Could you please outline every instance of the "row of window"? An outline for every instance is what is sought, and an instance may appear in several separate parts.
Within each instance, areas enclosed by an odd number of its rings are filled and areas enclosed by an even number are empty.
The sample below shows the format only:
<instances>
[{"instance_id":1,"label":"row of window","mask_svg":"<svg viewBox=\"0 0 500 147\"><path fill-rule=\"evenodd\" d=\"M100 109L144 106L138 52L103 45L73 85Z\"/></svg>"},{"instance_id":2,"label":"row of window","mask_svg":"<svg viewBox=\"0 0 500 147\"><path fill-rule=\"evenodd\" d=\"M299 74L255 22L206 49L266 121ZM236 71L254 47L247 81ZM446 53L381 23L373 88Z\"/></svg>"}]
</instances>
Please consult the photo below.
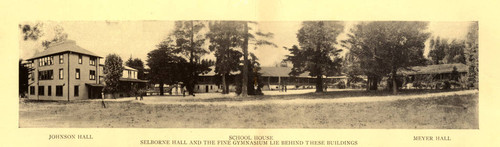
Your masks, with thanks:
<instances>
[{"instance_id":1,"label":"row of window","mask_svg":"<svg viewBox=\"0 0 500 147\"><path fill-rule=\"evenodd\" d=\"M56 96L63 96L63 86L56 86ZM40 96L44 96L45 94L45 86L38 86L38 95ZM74 87L74 96L79 96L79 87L80 86L76 85ZM47 96L52 96L52 86L47 86ZM30 86L30 95L35 95L35 86Z\"/></svg>"},{"instance_id":2,"label":"row of window","mask_svg":"<svg viewBox=\"0 0 500 147\"><path fill-rule=\"evenodd\" d=\"M41 80L53 80L53 70L46 70L44 71L39 71L38 74L38 79ZM89 73L89 79L91 80L95 80L96 74L95 70L90 70ZM64 71L61 67L61 69L59 69L59 79L64 79ZM80 79L80 69L76 69L75 73L75 77L76 79ZM32 75L30 74L31 79L34 80Z\"/></svg>"},{"instance_id":3,"label":"row of window","mask_svg":"<svg viewBox=\"0 0 500 147\"><path fill-rule=\"evenodd\" d=\"M89 64L90 65L95 66L96 60L96 58L94 57L90 57ZM82 59L82 55L79 55L78 59L78 63L81 64L83 63Z\"/></svg>"},{"instance_id":4,"label":"row of window","mask_svg":"<svg viewBox=\"0 0 500 147\"><path fill-rule=\"evenodd\" d=\"M47 57L39 58L39 65L40 67L44 66L53 65L53 58L54 60L53 56L49 56L51 57Z\"/></svg>"},{"instance_id":5,"label":"row of window","mask_svg":"<svg viewBox=\"0 0 500 147\"><path fill-rule=\"evenodd\" d=\"M39 71L38 74L38 79L41 80L52 80L53 78L53 70L47 70L43 71Z\"/></svg>"},{"instance_id":6,"label":"row of window","mask_svg":"<svg viewBox=\"0 0 500 147\"><path fill-rule=\"evenodd\" d=\"M53 56L49 56L47 57L43 57L38 59L39 61L39 65L40 67L45 66L52 65L54 64L53 59L54 61L54 57ZM89 65L94 66L96 65L96 57L90 57L89 64ZM60 54L62 55L59 55L59 64L63 64L64 62L64 55ZM79 55L78 58L78 63L80 64L84 63L82 61L82 55Z\"/></svg>"}]
</instances>

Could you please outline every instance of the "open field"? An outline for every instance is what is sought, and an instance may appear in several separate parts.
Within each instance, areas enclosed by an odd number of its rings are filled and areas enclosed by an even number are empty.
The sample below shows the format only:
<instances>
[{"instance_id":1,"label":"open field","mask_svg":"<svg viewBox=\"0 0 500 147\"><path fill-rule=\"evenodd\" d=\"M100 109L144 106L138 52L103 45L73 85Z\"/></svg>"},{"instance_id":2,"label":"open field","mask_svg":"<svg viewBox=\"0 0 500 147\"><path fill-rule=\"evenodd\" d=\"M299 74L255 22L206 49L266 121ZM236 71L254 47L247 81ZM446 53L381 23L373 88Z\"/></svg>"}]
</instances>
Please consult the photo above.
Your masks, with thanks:
<instances>
[{"instance_id":1,"label":"open field","mask_svg":"<svg viewBox=\"0 0 500 147\"><path fill-rule=\"evenodd\" d=\"M208 103L203 105L197 104L145 104L134 101L106 101L108 108L103 108L100 101L50 102L20 101L19 123L20 127L63 127L86 128L333 128L354 129L358 128L371 129L478 129L478 93L473 94L444 96L401 100L372 102L340 103L282 104L276 103L268 104L235 106L221 105L210 105L211 101L236 101L227 98L196 100ZM322 94L304 94L285 96L265 96L244 98L241 103L248 101L258 101L264 99L280 99L284 101L292 101L296 98L316 100L321 99L334 99L342 97L341 93L330 92ZM355 91L342 96L385 96L390 94L383 92L369 92ZM428 91L407 91L398 96L403 97L418 94L428 93Z\"/></svg>"}]
</instances>

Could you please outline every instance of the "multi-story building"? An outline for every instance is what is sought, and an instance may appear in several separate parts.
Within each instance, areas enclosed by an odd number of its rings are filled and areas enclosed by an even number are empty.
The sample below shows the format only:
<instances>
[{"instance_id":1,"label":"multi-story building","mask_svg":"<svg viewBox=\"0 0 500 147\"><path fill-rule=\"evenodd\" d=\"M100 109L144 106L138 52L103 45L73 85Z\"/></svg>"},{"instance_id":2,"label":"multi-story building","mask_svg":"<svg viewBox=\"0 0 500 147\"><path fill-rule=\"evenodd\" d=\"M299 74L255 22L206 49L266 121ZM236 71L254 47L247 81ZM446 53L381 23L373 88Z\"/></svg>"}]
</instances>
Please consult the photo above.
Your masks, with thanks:
<instances>
[{"instance_id":1,"label":"multi-story building","mask_svg":"<svg viewBox=\"0 0 500 147\"><path fill-rule=\"evenodd\" d=\"M101 57L77 45L75 41L69 40L63 42L51 44L47 49L41 52L37 53L32 57L27 60L31 65L28 93L28 98L31 100L75 100L93 98L97 98L101 96L102 89L104 85L100 83L99 76L102 71L99 65Z\"/></svg>"}]
</instances>

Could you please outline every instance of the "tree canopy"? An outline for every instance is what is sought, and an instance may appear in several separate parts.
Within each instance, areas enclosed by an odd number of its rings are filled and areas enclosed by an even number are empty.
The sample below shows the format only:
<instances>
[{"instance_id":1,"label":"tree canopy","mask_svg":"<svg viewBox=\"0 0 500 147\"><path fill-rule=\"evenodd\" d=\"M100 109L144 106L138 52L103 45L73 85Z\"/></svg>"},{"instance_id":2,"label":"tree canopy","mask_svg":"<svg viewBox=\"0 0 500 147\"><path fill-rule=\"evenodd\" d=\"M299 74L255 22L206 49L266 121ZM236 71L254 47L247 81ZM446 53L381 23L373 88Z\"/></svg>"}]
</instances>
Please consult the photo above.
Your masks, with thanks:
<instances>
[{"instance_id":1,"label":"tree canopy","mask_svg":"<svg viewBox=\"0 0 500 147\"><path fill-rule=\"evenodd\" d=\"M198 74L209 72L210 70L209 66L211 66L210 62L200 60L202 56L206 55L208 52L208 50L203 48L205 41L205 35L201 31L205 26L205 22L201 21L176 21L174 29L170 36L175 40L175 48L179 50L179 55L183 57L190 62L186 65L187 71L187 75L185 79L182 80L186 83L187 89L190 95L194 95L194 87L197 82Z\"/></svg>"},{"instance_id":2,"label":"tree canopy","mask_svg":"<svg viewBox=\"0 0 500 147\"><path fill-rule=\"evenodd\" d=\"M479 68L478 45L478 34L479 26L478 28L478 23L477 21L472 23L469 27L469 28L466 39L466 47L465 52L466 62L469 67L468 74L468 87L478 89L479 87L479 78L478 76L479 72Z\"/></svg>"},{"instance_id":3,"label":"tree canopy","mask_svg":"<svg viewBox=\"0 0 500 147\"><path fill-rule=\"evenodd\" d=\"M350 53L358 59L363 73L369 77L375 77L371 79L376 82L383 76L391 75L393 85L396 85L396 74L398 69L418 65L424 65L426 60L423 56L423 51L425 46L425 42L431 33L426 32L428 22L396 21L377 21L375 22L362 22L351 29L347 40L343 41L345 47L349 49ZM393 86L393 92L397 94L397 87Z\"/></svg>"},{"instance_id":4,"label":"tree canopy","mask_svg":"<svg viewBox=\"0 0 500 147\"><path fill-rule=\"evenodd\" d=\"M123 72L123 62L121 58L116 54L109 54L108 56L107 54L105 61L104 70L105 78L104 78L106 85L103 90L107 93L112 93L114 98L114 93L118 92L120 89L119 80L122 76Z\"/></svg>"},{"instance_id":5,"label":"tree canopy","mask_svg":"<svg viewBox=\"0 0 500 147\"><path fill-rule=\"evenodd\" d=\"M144 76L144 70L145 70L143 61L141 59L137 58L132 59L132 57L130 57L125 63L125 65L133 68L138 70L138 76L137 74L138 78L137 76L138 79L142 79L146 78Z\"/></svg>"},{"instance_id":6,"label":"tree canopy","mask_svg":"<svg viewBox=\"0 0 500 147\"><path fill-rule=\"evenodd\" d=\"M290 75L295 76L308 71L310 76L316 77L316 92L323 92L323 85L322 76L332 76L340 73L341 60L338 55L341 50L336 48L337 40L337 36L344 31L344 26L342 22L330 21L307 21L302 23L302 28L298 31L297 36L300 48L295 45L290 48L284 48L289 50L292 55L286 57L285 61L290 61L293 65Z\"/></svg>"},{"instance_id":7,"label":"tree canopy","mask_svg":"<svg viewBox=\"0 0 500 147\"><path fill-rule=\"evenodd\" d=\"M187 61L183 58L177 55L181 50L176 49L174 45L172 44L173 40L166 40L157 45L157 49L150 51L147 55L147 64L150 68L149 79L154 83L159 84L160 88L160 95L163 95L164 91L163 90L164 84L174 84L181 81L185 79L186 73L186 67Z\"/></svg>"}]
</instances>

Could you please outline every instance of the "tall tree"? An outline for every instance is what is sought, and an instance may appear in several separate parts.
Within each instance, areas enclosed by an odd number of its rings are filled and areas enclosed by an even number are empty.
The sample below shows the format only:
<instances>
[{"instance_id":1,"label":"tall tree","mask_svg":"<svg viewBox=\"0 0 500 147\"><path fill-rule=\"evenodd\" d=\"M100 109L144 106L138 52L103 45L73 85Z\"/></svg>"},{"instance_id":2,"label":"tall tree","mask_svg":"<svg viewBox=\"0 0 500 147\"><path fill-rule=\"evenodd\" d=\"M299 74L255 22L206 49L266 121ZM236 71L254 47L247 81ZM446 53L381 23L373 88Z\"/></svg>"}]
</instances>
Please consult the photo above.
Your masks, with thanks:
<instances>
[{"instance_id":1,"label":"tall tree","mask_svg":"<svg viewBox=\"0 0 500 147\"><path fill-rule=\"evenodd\" d=\"M448 40L443 38L442 40L438 35L436 38L432 38L430 41L430 47L429 45L430 50L428 56L428 57L432 60L433 64L442 64L444 59L446 55L446 50L448 50Z\"/></svg>"},{"instance_id":2,"label":"tall tree","mask_svg":"<svg viewBox=\"0 0 500 147\"><path fill-rule=\"evenodd\" d=\"M174 84L181 81L186 74L186 68L187 63L185 59L177 55L180 53L180 50L176 49L171 40L166 40L157 45L157 49L150 51L147 55L148 59L147 60L147 64L150 68L149 76L148 78L154 83L159 84L160 91L160 95L164 95L164 84Z\"/></svg>"},{"instance_id":3,"label":"tall tree","mask_svg":"<svg viewBox=\"0 0 500 147\"><path fill-rule=\"evenodd\" d=\"M247 70L249 71L247 75L246 75L248 79L250 79L247 84L247 86L243 86L243 82L239 80L235 81L236 83L236 94L241 95L243 90L243 88L247 88L248 95L263 95L262 90L261 90L264 85L264 84L261 77L261 73L259 73L260 69L260 62L259 64L258 59L253 53L249 53L250 58L251 59L246 62L250 62L248 64ZM237 75L237 79L242 79L244 75L242 73ZM240 66L240 68L244 68L244 66Z\"/></svg>"},{"instance_id":4,"label":"tall tree","mask_svg":"<svg viewBox=\"0 0 500 147\"><path fill-rule=\"evenodd\" d=\"M241 47L242 48L243 56L242 80L242 91L241 96L246 97L248 94L247 87L248 83L249 71L248 72L250 62L248 59L248 50L249 44L253 44L255 48L253 49L257 49L258 46L263 45L270 45L276 47L278 46L267 40L266 39L272 38L273 34L269 32L268 33L264 33L259 31L255 33L255 35L249 32L251 29L248 24L250 23L254 24L258 24L254 22L242 22L243 24L243 33L242 31L243 39L243 43ZM256 38L257 35L260 38ZM253 43L249 43L250 40Z\"/></svg>"},{"instance_id":5,"label":"tall tree","mask_svg":"<svg viewBox=\"0 0 500 147\"><path fill-rule=\"evenodd\" d=\"M465 45L465 41L461 40L453 39L449 44L447 50L445 50L446 54L444 58L444 63L449 63L447 64L454 63L461 63L465 64L465 57L464 53Z\"/></svg>"},{"instance_id":6,"label":"tall tree","mask_svg":"<svg viewBox=\"0 0 500 147\"><path fill-rule=\"evenodd\" d=\"M222 77L223 90L222 94L227 94L229 89L228 88L227 77L230 73L238 70L238 66L240 63L240 58L243 55L235 49L237 47L241 45L242 36L238 26L242 23L234 21L215 21L209 23L209 31L206 35L210 42L209 49L212 53L213 51L216 58L215 67L215 72Z\"/></svg>"},{"instance_id":7,"label":"tall tree","mask_svg":"<svg viewBox=\"0 0 500 147\"><path fill-rule=\"evenodd\" d=\"M399 21L377 21L357 24L350 32L349 37L344 43L348 44L349 50L356 58L360 60L360 65L364 72L368 77L373 76L380 77L390 75L391 77L393 94L397 93L396 73L398 69L425 63L423 57L423 50L425 46L425 42L428 38L430 34L426 32L428 22L413 22L407 21L403 22Z\"/></svg>"},{"instance_id":8,"label":"tall tree","mask_svg":"<svg viewBox=\"0 0 500 147\"><path fill-rule=\"evenodd\" d=\"M106 56L104 68L105 80L106 85L103 90L107 93L111 93L113 98L115 98L114 94L120 90L119 80L123 73L123 62L121 58L116 54L109 54Z\"/></svg>"},{"instance_id":9,"label":"tall tree","mask_svg":"<svg viewBox=\"0 0 500 147\"><path fill-rule=\"evenodd\" d=\"M179 21L175 22L175 27L173 32L171 35L175 40L176 48L181 50L180 54L188 60L189 62L187 66L188 74L185 80L186 86L188 91L190 95L194 95L194 87L199 74L201 73L208 72L207 70L199 70L202 69L206 69L209 67L201 67L209 64L200 64L200 58L209 52L203 48L205 41L205 36L201 32L204 27L205 27L205 23L201 21L197 21L191 20L193 21Z\"/></svg>"},{"instance_id":10,"label":"tall tree","mask_svg":"<svg viewBox=\"0 0 500 147\"><path fill-rule=\"evenodd\" d=\"M465 55L466 59L466 63L469 67L468 74L467 78L468 84L467 84L469 88L473 88L478 89L479 87L479 76L478 78L479 70L479 66L478 61L479 63L478 50L478 30L479 30L478 26L478 22L476 21L471 24L468 29L469 29L467 34L466 41Z\"/></svg>"},{"instance_id":11,"label":"tall tree","mask_svg":"<svg viewBox=\"0 0 500 147\"><path fill-rule=\"evenodd\" d=\"M244 67L245 68L240 68L243 75L248 75L248 63L248 56L249 54L248 49L251 44L256 50L258 46L267 45L276 46L275 44L267 40L268 39L273 37L273 33L265 33L258 31L252 32L252 27L249 26L249 24L258 24L254 22L242 21L216 21L210 23L209 26L210 31L207 34L207 36L210 40L210 51L215 52L217 60L216 63L216 71L220 71L219 70L218 66L224 66L221 71L227 73L233 70L238 70L238 65L242 62ZM248 76L242 76L242 83L248 83ZM245 90L248 89L243 87L241 96L245 96L249 93ZM243 52L240 53L236 53L239 46ZM243 56L243 61L240 62L238 56ZM226 60L229 59L236 59L237 62L231 61ZM225 77L223 72L223 83L225 83ZM242 84L244 87L248 84ZM226 91L222 93L228 93Z\"/></svg>"},{"instance_id":12,"label":"tall tree","mask_svg":"<svg viewBox=\"0 0 500 147\"><path fill-rule=\"evenodd\" d=\"M341 60L338 56L341 50L336 48L337 40L336 41L338 35L343 32L344 26L342 22L330 21L307 21L302 23L302 28L298 31L297 36L300 48L295 46L289 49L292 56L288 56L286 60L292 62L293 66L292 70L290 74L296 76L306 71L310 72L310 76L316 77L316 92L323 92L323 76L331 76L340 73L340 64Z\"/></svg>"},{"instance_id":13,"label":"tall tree","mask_svg":"<svg viewBox=\"0 0 500 147\"><path fill-rule=\"evenodd\" d=\"M132 59L132 57L130 57L125 63L125 65L133 68L138 70L138 75L137 75L138 77L136 78L141 79L145 79L144 74L144 72L145 70L143 61L141 59L137 58Z\"/></svg>"}]
</instances>

